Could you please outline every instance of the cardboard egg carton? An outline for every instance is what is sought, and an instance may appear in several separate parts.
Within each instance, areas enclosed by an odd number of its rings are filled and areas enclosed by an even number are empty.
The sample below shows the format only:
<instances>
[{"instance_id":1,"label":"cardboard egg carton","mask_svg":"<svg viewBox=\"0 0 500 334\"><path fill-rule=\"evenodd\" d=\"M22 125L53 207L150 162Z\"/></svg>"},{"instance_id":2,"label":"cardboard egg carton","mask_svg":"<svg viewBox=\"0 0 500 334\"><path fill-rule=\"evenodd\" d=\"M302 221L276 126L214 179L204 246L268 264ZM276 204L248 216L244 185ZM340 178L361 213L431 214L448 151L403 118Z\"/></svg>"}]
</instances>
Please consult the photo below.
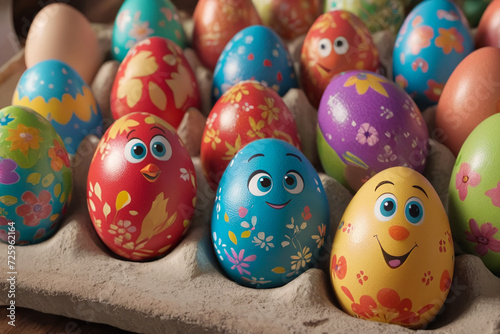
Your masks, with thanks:
<instances>
[{"instance_id":1,"label":"cardboard egg carton","mask_svg":"<svg viewBox=\"0 0 500 334\"><path fill-rule=\"evenodd\" d=\"M209 111L210 74L200 66L191 49L185 52L195 69L204 101L202 111L190 110L179 128L179 132L193 156L198 182L198 200L191 228L179 245L163 258L145 263L132 262L117 258L103 244L94 230L88 214L86 202L86 176L98 139L94 137L86 137L72 161L74 172L74 193L73 202L60 228L52 238L40 244L16 247L16 306L93 322L103 323L134 332L151 333L181 332L186 333L212 332L251 333L343 333L348 332L401 333L414 331L399 326L363 320L349 316L340 309L335 299L328 274L329 254L325 255L319 268L309 270L282 287L270 289L252 289L241 286L228 279L221 271L214 254L210 233L210 219L215 196L203 176L200 160L196 157L206 116ZM500 279L489 272L478 257L467 255L457 255L454 276L449 295L440 313L423 332L438 333L500 333ZM318 167L318 161L315 144L315 112L300 89L293 89L283 98L297 120L305 154ZM425 175L432 183L446 207L448 186L455 158L447 148L432 139ZM330 206L330 231L334 231L352 195L333 178L320 174ZM103 64L92 86L106 120L110 120L109 105L109 92L118 66L117 62L110 61ZM18 79L24 69L23 55L19 54L0 70L0 108L8 105ZM0 243L0 305L9 303L8 292L7 245ZM110 31L109 27L99 30L104 52L109 44ZM295 59L299 59L301 40L290 43L290 50ZM391 45L390 37L380 34L378 43ZM432 129L433 109L423 113ZM382 64L389 65L391 52L387 52Z\"/></svg>"}]
</instances>

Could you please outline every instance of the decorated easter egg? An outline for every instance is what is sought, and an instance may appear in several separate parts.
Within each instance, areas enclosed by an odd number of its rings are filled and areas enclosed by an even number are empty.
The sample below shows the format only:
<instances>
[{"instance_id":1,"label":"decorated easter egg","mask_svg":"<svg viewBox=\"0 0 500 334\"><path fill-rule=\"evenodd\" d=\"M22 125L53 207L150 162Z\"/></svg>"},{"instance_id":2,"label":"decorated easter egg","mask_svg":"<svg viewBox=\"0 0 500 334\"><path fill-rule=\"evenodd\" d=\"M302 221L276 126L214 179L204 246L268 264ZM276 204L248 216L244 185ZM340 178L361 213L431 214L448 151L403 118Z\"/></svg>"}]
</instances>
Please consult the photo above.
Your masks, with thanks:
<instances>
[{"instance_id":1,"label":"decorated easter egg","mask_svg":"<svg viewBox=\"0 0 500 334\"><path fill-rule=\"evenodd\" d=\"M264 85L273 88L280 96L284 96L290 88L298 88L298 84L290 55L284 44L277 34L267 27L255 25L245 28L239 32L228 42L218 60L214 73L212 89L212 100L214 104L221 95L238 82L246 80L255 80L260 82Z\"/></svg>"},{"instance_id":2,"label":"decorated easter egg","mask_svg":"<svg viewBox=\"0 0 500 334\"><path fill-rule=\"evenodd\" d=\"M500 163L500 157L498 153L500 149L500 140L498 136L498 128L500 124L500 114L496 114L489 117L478 125L470 134L465 141L457 158L450 181L449 190L449 216L454 238L462 250L470 254L477 255L496 276L500 277L500 176L498 172L498 167Z\"/></svg>"},{"instance_id":3,"label":"decorated easter egg","mask_svg":"<svg viewBox=\"0 0 500 334\"><path fill-rule=\"evenodd\" d=\"M49 122L39 114L29 108L18 106L9 106L0 110L0 168L0 241L18 245L39 243L51 237L56 231L70 203L72 187L72 174L69 157L62 140Z\"/></svg>"},{"instance_id":4,"label":"decorated easter egg","mask_svg":"<svg viewBox=\"0 0 500 334\"><path fill-rule=\"evenodd\" d=\"M361 19L372 33L383 30L388 30L396 34L403 20L405 14L404 5L401 0L325 0L324 11L326 13L333 10L342 9L353 13L361 18Z\"/></svg>"},{"instance_id":5,"label":"decorated easter egg","mask_svg":"<svg viewBox=\"0 0 500 334\"><path fill-rule=\"evenodd\" d=\"M476 47L479 48L487 46L496 47L500 47L500 2L496 1L492 1L487 7L480 19L475 38ZM476 3L484 3L484 1L476 1Z\"/></svg>"},{"instance_id":6,"label":"decorated easter egg","mask_svg":"<svg viewBox=\"0 0 500 334\"><path fill-rule=\"evenodd\" d=\"M186 37L176 9L170 0L150 0L146 1L140 0L126 0L121 7L114 22L112 40L112 55L115 60L122 61L130 49L137 43L151 36L158 36L170 39L182 48L186 46Z\"/></svg>"},{"instance_id":7,"label":"decorated easter egg","mask_svg":"<svg viewBox=\"0 0 500 334\"><path fill-rule=\"evenodd\" d=\"M411 98L398 86L384 77L368 71L348 71L333 78L325 91L319 107L317 141L320 160L325 171L344 185L354 191L358 190L364 182L378 172L393 166L406 166L423 173L425 167L428 149L428 131L419 109Z\"/></svg>"},{"instance_id":8,"label":"decorated easter egg","mask_svg":"<svg viewBox=\"0 0 500 334\"><path fill-rule=\"evenodd\" d=\"M186 110L192 107L200 109L200 96L195 75L184 55L182 49L172 41L161 37L151 37L135 45L125 58L118 69L111 92L111 98L110 102L112 115L116 119L130 113L138 111L146 111L162 118L176 128L180 124Z\"/></svg>"},{"instance_id":9,"label":"decorated easter egg","mask_svg":"<svg viewBox=\"0 0 500 334\"><path fill-rule=\"evenodd\" d=\"M437 107L436 118L436 128L435 132L440 141L444 144L457 156L462 145L468 136L477 125L490 116L500 111L500 49L492 47L484 47L473 52L462 61L453 72L445 86Z\"/></svg>"},{"instance_id":10,"label":"decorated easter egg","mask_svg":"<svg viewBox=\"0 0 500 334\"><path fill-rule=\"evenodd\" d=\"M255 81L245 81L237 84L229 89L217 102L212 109L207 119L201 146L201 160L205 175L211 187L215 190L227 166L236 153L247 144L261 138L277 138L288 142L300 149L300 142L295 121L290 111L279 95L273 89L264 86Z\"/></svg>"},{"instance_id":11,"label":"decorated easter egg","mask_svg":"<svg viewBox=\"0 0 500 334\"><path fill-rule=\"evenodd\" d=\"M422 327L431 321L441 308L450 289L454 268L454 247L447 215L437 193L425 177L411 169L403 167L393 167L379 173L364 184L353 198L346 209L336 232L332 247L330 273L331 282L339 304L345 312L358 318L416 328Z\"/></svg>"},{"instance_id":12,"label":"decorated easter egg","mask_svg":"<svg viewBox=\"0 0 500 334\"><path fill-rule=\"evenodd\" d=\"M74 155L84 137L90 134L102 136L102 115L99 107L90 88L75 70L68 65L58 60L45 60L26 70L20 78L12 100L12 104L29 107L48 119L62 139L69 154Z\"/></svg>"},{"instance_id":13,"label":"decorated easter egg","mask_svg":"<svg viewBox=\"0 0 500 334\"><path fill-rule=\"evenodd\" d=\"M362 21L355 15L343 10L337 10L321 15L314 23L307 33L301 52L301 80L302 86L311 104L317 108L323 93L333 76L348 70L363 70L376 71L379 66L378 50L371 37L370 33Z\"/></svg>"},{"instance_id":14,"label":"decorated easter egg","mask_svg":"<svg viewBox=\"0 0 500 334\"><path fill-rule=\"evenodd\" d=\"M321 13L321 0L252 0L265 25L270 27L280 35L283 39L290 40L296 38L306 33L316 19Z\"/></svg>"},{"instance_id":15,"label":"decorated easter egg","mask_svg":"<svg viewBox=\"0 0 500 334\"><path fill-rule=\"evenodd\" d=\"M103 56L100 50L97 37L89 22L85 16L73 7L64 3L51 3L40 10L31 23L28 33L25 48L25 60L27 68L29 68L40 62L51 59L56 59L65 62L79 73L86 83L90 84L101 64Z\"/></svg>"},{"instance_id":16,"label":"decorated easter egg","mask_svg":"<svg viewBox=\"0 0 500 334\"><path fill-rule=\"evenodd\" d=\"M251 0L201 0L197 2L193 16L194 25L192 45L203 65L212 70L215 68L217 61L225 46L234 35L241 30L249 26L261 24L260 18Z\"/></svg>"},{"instance_id":17,"label":"decorated easter egg","mask_svg":"<svg viewBox=\"0 0 500 334\"><path fill-rule=\"evenodd\" d=\"M255 141L244 147L233 159L225 171L216 194L216 199L212 215L211 228L213 245L220 265L228 277L241 285L257 288L270 288L284 285L309 268L316 267L322 254L328 232L329 218L328 204L322 184L316 171L304 155L295 147L281 140L268 138Z\"/></svg>"},{"instance_id":18,"label":"decorated easter egg","mask_svg":"<svg viewBox=\"0 0 500 334\"><path fill-rule=\"evenodd\" d=\"M95 229L103 242L113 252L129 260L139 261L152 259L167 253L176 245L187 230L195 207L197 186L194 167L188 152L172 126L157 116L147 113L133 113L124 116L114 122L101 139L92 160L88 174L87 187L88 192L87 197L88 210Z\"/></svg>"},{"instance_id":19,"label":"decorated easter egg","mask_svg":"<svg viewBox=\"0 0 500 334\"><path fill-rule=\"evenodd\" d=\"M394 80L408 92L422 110L437 103L441 95L444 85L455 68L474 48L472 37L469 31L468 24L463 14L458 6L450 0L423 1L413 9L405 20L397 36L393 56L393 72Z\"/></svg>"}]
</instances>

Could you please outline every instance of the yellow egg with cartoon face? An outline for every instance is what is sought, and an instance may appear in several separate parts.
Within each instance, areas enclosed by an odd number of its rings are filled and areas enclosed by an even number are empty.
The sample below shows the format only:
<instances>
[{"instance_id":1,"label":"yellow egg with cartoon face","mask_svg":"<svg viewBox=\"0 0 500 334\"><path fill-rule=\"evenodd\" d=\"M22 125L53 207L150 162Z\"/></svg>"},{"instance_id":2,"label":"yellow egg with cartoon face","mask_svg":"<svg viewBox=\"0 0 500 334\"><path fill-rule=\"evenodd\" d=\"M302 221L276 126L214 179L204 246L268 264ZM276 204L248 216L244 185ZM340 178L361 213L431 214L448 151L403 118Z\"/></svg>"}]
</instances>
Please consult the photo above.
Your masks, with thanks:
<instances>
[{"instance_id":1,"label":"yellow egg with cartoon face","mask_svg":"<svg viewBox=\"0 0 500 334\"><path fill-rule=\"evenodd\" d=\"M424 326L433 319L443 305L451 285L454 265L454 250L449 223L446 213L436 192L426 178L414 170L404 167L395 167L384 170L373 177L360 188L348 206L337 229L331 252L330 276L336 297L344 311L353 316L368 320L397 324L407 327L418 328Z\"/></svg>"}]
</instances>

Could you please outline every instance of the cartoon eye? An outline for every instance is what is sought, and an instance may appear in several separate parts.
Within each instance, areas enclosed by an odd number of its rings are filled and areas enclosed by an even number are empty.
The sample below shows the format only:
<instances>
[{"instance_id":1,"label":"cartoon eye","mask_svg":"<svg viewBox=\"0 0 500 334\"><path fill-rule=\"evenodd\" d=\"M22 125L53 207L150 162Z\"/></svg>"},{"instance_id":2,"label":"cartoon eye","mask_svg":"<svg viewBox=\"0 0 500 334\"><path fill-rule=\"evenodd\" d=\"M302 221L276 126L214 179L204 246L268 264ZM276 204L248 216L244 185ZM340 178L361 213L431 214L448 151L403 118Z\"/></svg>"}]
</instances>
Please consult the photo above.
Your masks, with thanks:
<instances>
[{"instance_id":1,"label":"cartoon eye","mask_svg":"<svg viewBox=\"0 0 500 334\"><path fill-rule=\"evenodd\" d=\"M419 225L421 225L424 219L424 212L423 205L422 201L418 198L416 197L412 197L406 202L405 207L405 216L407 220L410 224L418 226Z\"/></svg>"},{"instance_id":2,"label":"cartoon eye","mask_svg":"<svg viewBox=\"0 0 500 334\"><path fill-rule=\"evenodd\" d=\"M271 176L266 172L262 170L257 170L250 175L247 186L251 194L255 196L261 196L265 195L271 191L273 184Z\"/></svg>"},{"instance_id":3,"label":"cartoon eye","mask_svg":"<svg viewBox=\"0 0 500 334\"><path fill-rule=\"evenodd\" d=\"M397 200L395 196L391 194L387 193L380 196L377 200L375 204L374 212L377 219L381 221L388 221L393 218L396 212L397 208Z\"/></svg>"},{"instance_id":4,"label":"cartoon eye","mask_svg":"<svg viewBox=\"0 0 500 334\"><path fill-rule=\"evenodd\" d=\"M162 161L166 161L170 159L172 155L172 150L171 146L169 142L165 137L161 135L156 135L158 136L153 137L150 143L150 149L152 153L155 158Z\"/></svg>"},{"instance_id":5,"label":"cartoon eye","mask_svg":"<svg viewBox=\"0 0 500 334\"><path fill-rule=\"evenodd\" d=\"M318 51L321 57L327 57L331 54L332 48L332 44L329 38L323 38L319 41L318 50Z\"/></svg>"},{"instance_id":6,"label":"cartoon eye","mask_svg":"<svg viewBox=\"0 0 500 334\"><path fill-rule=\"evenodd\" d=\"M292 194L299 194L304 188L304 182L302 176L297 172L292 170L288 172L287 173L283 179L283 184L286 191Z\"/></svg>"},{"instance_id":7,"label":"cartoon eye","mask_svg":"<svg viewBox=\"0 0 500 334\"><path fill-rule=\"evenodd\" d=\"M349 49L349 44L345 37L340 36L335 39L333 46L334 50L338 55L342 55L346 53Z\"/></svg>"},{"instance_id":8,"label":"cartoon eye","mask_svg":"<svg viewBox=\"0 0 500 334\"><path fill-rule=\"evenodd\" d=\"M132 163L138 163L144 160L145 156L146 158L147 150L145 143L139 139L135 138L132 138L126 145L124 149L124 153L126 160Z\"/></svg>"}]
</instances>

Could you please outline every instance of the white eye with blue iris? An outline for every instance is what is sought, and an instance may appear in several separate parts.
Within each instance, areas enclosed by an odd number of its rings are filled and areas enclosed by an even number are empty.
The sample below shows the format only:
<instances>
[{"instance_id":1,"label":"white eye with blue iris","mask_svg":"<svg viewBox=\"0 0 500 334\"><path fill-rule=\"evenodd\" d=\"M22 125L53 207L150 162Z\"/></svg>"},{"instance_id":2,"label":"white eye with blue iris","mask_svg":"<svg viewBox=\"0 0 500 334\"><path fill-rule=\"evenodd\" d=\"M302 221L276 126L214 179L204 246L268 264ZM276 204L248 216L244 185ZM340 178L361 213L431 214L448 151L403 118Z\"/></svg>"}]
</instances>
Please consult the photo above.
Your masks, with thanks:
<instances>
[{"instance_id":1,"label":"white eye with blue iris","mask_svg":"<svg viewBox=\"0 0 500 334\"><path fill-rule=\"evenodd\" d=\"M387 193L380 196L377 200L375 204L374 211L376 218L381 221L388 221L393 218L397 210L397 200L395 196L391 194Z\"/></svg>"},{"instance_id":2,"label":"white eye with blue iris","mask_svg":"<svg viewBox=\"0 0 500 334\"><path fill-rule=\"evenodd\" d=\"M147 148L143 141L139 139L135 138L132 138L126 145L124 149L124 153L126 160L132 163L138 163L142 161L143 161L147 154Z\"/></svg>"},{"instance_id":3,"label":"white eye with blue iris","mask_svg":"<svg viewBox=\"0 0 500 334\"><path fill-rule=\"evenodd\" d=\"M157 159L162 161L166 161L170 159L172 155L172 149L170 144L167 139L163 136L162 135L158 135L154 137L153 137L150 143L150 149L152 153L153 156Z\"/></svg>"},{"instance_id":4,"label":"white eye with blue iris","mask_svg":"<svg viewBox=\"0 0 500 334\"><path fill-rule=\"evenodd\" d=\"M266 171L258 170L250 175L247 186L251 194L255 196L263 196L270 192L273 186L273 182L271 177Z\"/></svg>"},{"instance_id":5,"label":"white eye with blue iris","mask_svg":"<svg viewBox=\"0 0 500 334\"><path fill-rule=\"evenodd\" d=\"M416 197L412 197L406 202L405 206L405 210L404 210L407 221L411 224L416 226L421 225L424 219L424 212L423 205L422 201L418 198Z\"/></svg>"},{"instance_id":6,"label":"white eye with blue iris","mask_svg":"<svg viewBox=\"0 0 500 334\"><path fill-rule=\"evenodd\" d=\"M284 176L283 181L283 185L286 191L292 194L299 194L304 188L304 182L302 177L299 172L294 171L290 171Z\"/></svg>"}]
</instances>

